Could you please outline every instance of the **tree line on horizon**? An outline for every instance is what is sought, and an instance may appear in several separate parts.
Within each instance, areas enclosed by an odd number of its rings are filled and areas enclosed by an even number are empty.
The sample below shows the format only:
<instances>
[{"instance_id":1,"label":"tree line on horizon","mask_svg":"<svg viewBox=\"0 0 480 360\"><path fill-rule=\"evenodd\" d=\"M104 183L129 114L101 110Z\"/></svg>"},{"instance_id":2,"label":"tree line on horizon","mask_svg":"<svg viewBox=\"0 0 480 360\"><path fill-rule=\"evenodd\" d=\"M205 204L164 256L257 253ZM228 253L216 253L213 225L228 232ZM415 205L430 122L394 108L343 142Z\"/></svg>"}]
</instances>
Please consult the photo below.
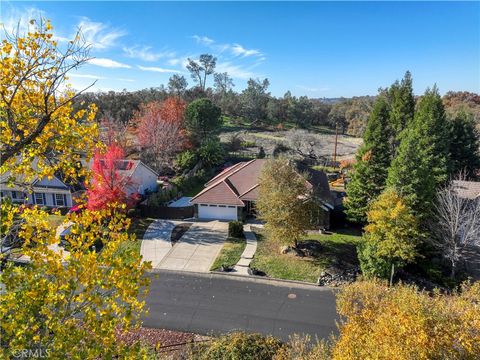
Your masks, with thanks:
<instances>
[{"instance_id":1,"label":"tree line on horizon","mask_svg":"<svg viewBox=\"0 0 480 360\"><path fill-rule=\"evenodd\" d=\"M141 105L154 101L162 101L171 96L180 98L187 103L200 98L207 98L221 108L223 115L235 120L255 125L280 128L285 124L292 124L297 127L308 129L314 126L338 127L340 133L355 136L363 136L367 122L377 96L357 96L349 98L344 97L332 99L310 98L306 96L293 96L289 90L282 97L275 97L268 90L270 83L269 79L249 79L246 88L238 93L234 89L235 85L232 78L227 72L219 73L215 72L216 58L209 54L202 54L198 60L190 59L187 66L194 84L190 86L186 77L178 74L172 75L167 84L135 91L127 91L91 92L83 94L79 97L77 103L83 101L96 103L99 108L97 119L108 115L120 123L125 123L132 119L135 112L140 110ZM473 113L476 121L480 124L480 95L468 92L447 92L442 99L448 112L456 113L461 106ZM208 81L212 82L212 87L207 86Z\"/></svg>"}]
</instances>

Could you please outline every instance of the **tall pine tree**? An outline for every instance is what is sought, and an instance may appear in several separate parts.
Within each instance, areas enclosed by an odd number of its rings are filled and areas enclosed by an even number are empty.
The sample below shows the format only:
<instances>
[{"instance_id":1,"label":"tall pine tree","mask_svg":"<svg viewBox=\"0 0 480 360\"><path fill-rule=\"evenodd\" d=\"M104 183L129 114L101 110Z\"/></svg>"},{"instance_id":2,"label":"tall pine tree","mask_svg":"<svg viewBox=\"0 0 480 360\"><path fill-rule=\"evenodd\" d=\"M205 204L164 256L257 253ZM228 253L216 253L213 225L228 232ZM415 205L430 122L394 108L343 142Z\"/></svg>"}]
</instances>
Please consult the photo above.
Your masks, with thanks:
<instances>
[{"instance_id":1,"label":"tall pine tree","mask_svg":"<svg viewBox=\"0 0 480 360\"><path fill-rule=\"evenodd\" d=\"M391 150L389 142L390 137L389 126L389 113L387 101L384 96L379 96L375 104L367 123L367 127L364 136L364 144L357 154L357 159L352 176L352 179L347 188L347 199L345 203L347 218L351 221L359 223L365 223L367 219L366 214L369 204L381 193L384 188L391 160Z\"/></svg>"},{"instance_id":2,"label":"tall pine tree","mask_svg":"<svg viewBox=\"0 0 480 360\"><path fill-rule=\"evenodd\" d=\"M435 195L436 188L448 179L449 156L448 151L448 133L445 113L441 98L435 85L433 89L428 89L418 104L414 119L407 127L402 135L397 155L393 161L388 176L387 185L394 187L406 200L420 220L425 220L431 210Z\"/></svg>"},{"instance_id":3,"label":"tall pine tree","mask_svg":"<svg viewBox=\"0 0 480 360\"><path fill-rule=\"evenodd\" d=\"M392 151L395 156L400 142L400 135L405 128L413 121L415 110L415 100L413 92L411 73L407 70L401 82L396 81L387 91L387 94L390 106L390 118Z\"/></svg>"},{"instance_id":4,"label":"tall pine tree","mask_svg":"<svg viewBox=\"0 0 480 360\"><path fill-rule=\"evenodd\" d=\"M474 119L472 115L464 110L463 109L450 117L449 122L450 152L450 166L451 175L455 176L462 172L469 178L474 178L477 173L480 169L480 155L479 151L480 145L479 134L476 128Z\"/></svg>"}]
</instances>

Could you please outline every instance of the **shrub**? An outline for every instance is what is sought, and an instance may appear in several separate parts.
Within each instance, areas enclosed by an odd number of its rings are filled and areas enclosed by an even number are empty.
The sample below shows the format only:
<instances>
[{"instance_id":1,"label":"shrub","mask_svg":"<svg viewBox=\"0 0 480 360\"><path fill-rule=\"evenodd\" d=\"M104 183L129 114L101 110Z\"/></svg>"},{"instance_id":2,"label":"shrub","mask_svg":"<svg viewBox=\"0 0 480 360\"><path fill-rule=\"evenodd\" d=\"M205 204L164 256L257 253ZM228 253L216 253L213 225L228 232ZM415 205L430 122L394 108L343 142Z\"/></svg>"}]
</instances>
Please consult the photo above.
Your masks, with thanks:
<instances>
[{"instance_id":1,"label":"shrub","mask_svg":"<svg viewBox=\"0 0 480 360\"><path fill-rule=\"evenodd\" d=\"M218 165L222 163L224 159L224 149L222 145L217 137L210 137L204 141L198 150L198 154L203 163L208 167L212 167Z\"/></svg>"},{"instance_id":2,"label":"shrub","mask_svg":"<svg viewBox=\"0 0 480 360\"><path fill-rule=\"evenodd\" d=\"M480 282L463 286L460 292L455 292L451 295L441 294L437 291L432 294L418 290L412 286L399 285L391 287L379 281L358 281L342 289L337 297L337 310L342 319L339 325L339 336L333 351L333 359L480 359L480 342L478 341L480 321L478 303L480 296Z\"/></svg>"},{"instance_id":3,"label":"shrub","mask_svg":"<svg viewBox=\"0 0 480 360\"><path fill-rule=\"evenodd\" d=\"M175 167L179 169L181 171L185 171L190 169L194 167L198 160L197 154L193 151L191 150L187 150L183 152L178 154L175 161Z\"/></svg>"},{"instance_id":4,"label":"shrub","mask_svg":"<svg viewBox=\"0 0 480 360\"><path fill-rule=\"evenodd\" d=\"M257 158L260 159L264 159L266 155L265 151L263 147L260 147L258 154L257 153Z\"/></svg>"},{"instance_id":5,"label":"shrub","mask_svg":"<svg viewBox=\"0 0 480 360\"><path fill-rule=\"evenodd\" d=\"M272 153L273 157L277 157L282 154L287 152L290 151L290 148L284 144L282 143L277 143L274 148Z\"/></svg>"},{"instance_id":6,"label":"shrub","mask_svg":"<svg viewBox=\"0 0 480 360\"><path fill-rule=\"evenodd\" d=\"M228 234L230 237L234 237L239 238L244 236L243 229L243 223L239 221L230 221L229 223Z\"/></svg>"},{"instance_id":7,"label":"shrub","mask_svg":"<svg viewBox=\"0 0 480 360\"><path fill-rule=\"evenodd\" d=\"M241 149L243 145L242 145L244 141L243 140L238 134L232 134L228 139L226 145L229 151L235 152Z\"/></svg>"},{"instance_id":8,"label":"shrub","mask_svg":"<svg viewBox=\"0 0 480 360\"><path fill-rule=\"evenodd\" d=\"M259 334L247 334L243 332L237 332L222 336L214 340L209 345L199 346L193 351L192 359L205 360L271 360L283 345L279 340L271 336L265 337Z\"/></svg>"},{"instance_id":9,"label":"shrub","mask_svg":"<svg viewBox=\"0 0 480 360\"><path fill-rule=\"evenodd\" d=\"M255 147L257 142L253 141L246 140L241 142L241 147L247 148L251 147Z\"/></svg>"}]
</instances>

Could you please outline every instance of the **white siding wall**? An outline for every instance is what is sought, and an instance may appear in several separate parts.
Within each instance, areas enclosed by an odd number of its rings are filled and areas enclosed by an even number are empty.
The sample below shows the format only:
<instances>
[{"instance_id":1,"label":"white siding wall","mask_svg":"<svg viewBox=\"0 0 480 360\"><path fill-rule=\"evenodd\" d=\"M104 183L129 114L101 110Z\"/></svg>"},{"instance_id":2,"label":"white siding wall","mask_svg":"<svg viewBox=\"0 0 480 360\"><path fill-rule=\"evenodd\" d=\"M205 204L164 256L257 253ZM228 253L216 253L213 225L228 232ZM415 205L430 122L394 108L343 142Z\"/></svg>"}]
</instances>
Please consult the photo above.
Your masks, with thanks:
<instances>
[{"instance_id":1,"label":"white siding wall","mask_svg":"<svg viewBox=\"0 0 480 360\"><path fill-rule=\"evenodd\" d=\"M157 175L148 168L142 164L139 164L132 175L132 181L133 183L128 190L128 195L137 192L144 195L146 189L150 192L155 192L157 189Z\"/></svg>"}]
</instances>

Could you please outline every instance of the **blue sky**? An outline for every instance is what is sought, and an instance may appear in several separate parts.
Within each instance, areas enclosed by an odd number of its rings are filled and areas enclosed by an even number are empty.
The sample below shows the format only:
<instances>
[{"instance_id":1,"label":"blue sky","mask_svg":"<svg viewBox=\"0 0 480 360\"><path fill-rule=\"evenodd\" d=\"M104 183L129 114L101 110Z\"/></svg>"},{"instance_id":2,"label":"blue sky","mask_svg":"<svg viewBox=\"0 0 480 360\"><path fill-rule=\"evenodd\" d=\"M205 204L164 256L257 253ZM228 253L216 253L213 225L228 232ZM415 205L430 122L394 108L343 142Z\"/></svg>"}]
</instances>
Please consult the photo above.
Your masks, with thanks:
<instances>
[{"instance_id":1,"label":"blue sky","mask_svg":"<svg viewBox=\"0 0 480 360\"><path fill-rule=\"evenodd\" d=\"M261 2L10 2L2 1L1 20L7 28L18 21L40 13L52 21L56 37L61 41L70 38L77 27L82 26L85 37L92 45L91 56L96 58L72 75L71 80L75 87L84 87L97 78L96 90L133 90L165 84L173 73L185 74L191 86L193 82L185 68L185 59L209 52L217 57L218 70L227 72L234 78L235 90L241 91L249 78L269 78L272 95L281 96L289 89L295 95L307 95L311 97L332 97L376 94L379 87L386 87L408 70L412 72L417 95L436 82L442 93L451 90L480 92L480 2L474 2Z\"/></svg>"}]
</instances>

